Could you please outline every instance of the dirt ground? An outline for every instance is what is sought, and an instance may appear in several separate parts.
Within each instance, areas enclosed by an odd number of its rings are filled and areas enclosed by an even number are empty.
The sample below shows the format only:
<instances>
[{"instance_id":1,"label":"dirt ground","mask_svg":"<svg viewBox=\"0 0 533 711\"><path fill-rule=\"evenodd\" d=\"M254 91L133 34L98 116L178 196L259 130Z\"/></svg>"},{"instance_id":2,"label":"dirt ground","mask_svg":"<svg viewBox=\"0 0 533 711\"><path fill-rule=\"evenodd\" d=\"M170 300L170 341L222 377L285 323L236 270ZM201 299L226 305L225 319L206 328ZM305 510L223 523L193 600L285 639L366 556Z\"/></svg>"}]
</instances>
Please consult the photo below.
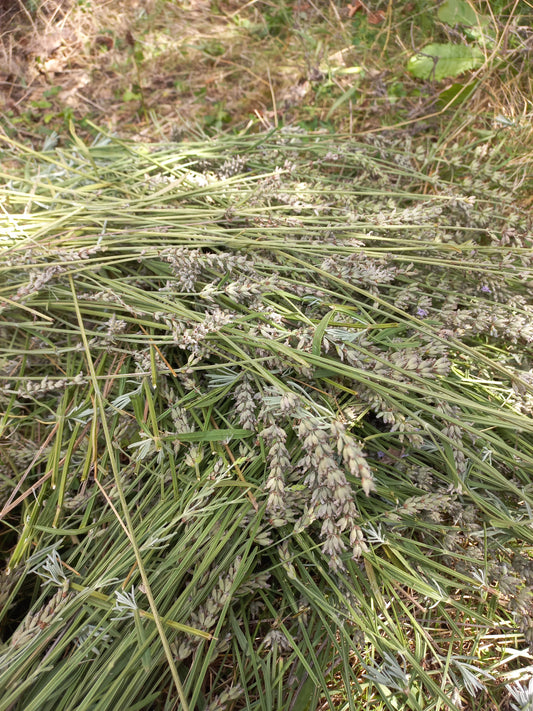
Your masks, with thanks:
<instances>
[{"instance_id":1,"label":"dirt ground","mask_svg":"<svg viewBox=\"0 0 533 711\"><path fill-rule=\"evenodd\" d=\"M391 38L384 11L373 13L365 5L327 0L284 2L190 0L175 3L163 0L106 0L102 2L45 0L36 11L27 9L20 0L1 0L2 37L0 47L0 107L4 132L26 136L63 132L72 118L76 123L88 119L107 128L144 139L169 138L191 133L200 135L255 126L263 129L297 121L312 131L323 127L351 131L379 127L390 112L408 121L432 111L434 97L424 89L413 92L403 90L409 78L405 75L400 91L395 91L392 72L385 70L379 52L369 50L371 43L386 47ZM354 45L354 26L360 42Z\"/></svg>"}]
</instances>

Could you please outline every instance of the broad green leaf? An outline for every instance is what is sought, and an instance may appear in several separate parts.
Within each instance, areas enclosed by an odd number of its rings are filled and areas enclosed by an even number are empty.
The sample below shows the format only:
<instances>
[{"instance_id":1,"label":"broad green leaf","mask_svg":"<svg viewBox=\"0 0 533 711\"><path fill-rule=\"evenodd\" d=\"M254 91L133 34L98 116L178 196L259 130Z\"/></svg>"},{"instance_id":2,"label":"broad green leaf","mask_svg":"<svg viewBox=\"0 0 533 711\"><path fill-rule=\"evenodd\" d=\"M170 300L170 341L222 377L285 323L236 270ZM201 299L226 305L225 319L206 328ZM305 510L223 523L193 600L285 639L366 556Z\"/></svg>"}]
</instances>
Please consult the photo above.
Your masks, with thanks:
<instances>
[{"instance_id":1,"label":"broad green leaf","mask_svg":"<svg viewBox=\"0 0 533 711\"><path fill-rule=\"evenodd\" d=\"M487 31L490 19L487 15L478 14L470 4L464 0L446 0L440 7L438 11L438 16L439 20L451 26L462 25L465 29L465 33L468 39L475 41L484 40L484 42L492 42Z\"/></svg>"},{"instance_id":2,"label":"broad green leaf","mask_svg":"<svg viewBox=\"0 0 533 711\"><path fill-rule=\"evenodd\" d=\"M464 72L480 67L484 58L482 51L477 47L461 45L443 44L434 43L427 46L417 54L410 58L407 67L409 72L414 76L421 79L434 79L438 81L446 78L458 76Z\"/></svg>"},{"instance_id":3,"label":"broad green leaf","mask_svg":"<svg viewBox=\"0 0 533 711\"><path fill-rule=\"evenodd\" d=\"M470 4L464 0L447 0L439 7L438 14L438 20L452 26L459 24L467 26L472 26L478 24L480 18Z\"/></svg>"},{"instance_id":4,"label":"broad green leaf","mask_svg":"<svg viewBox=\"0 0 533 711\"><path fill-rule=\"evenodd\" d=\"M465 84L454 83L439 94L438 103L439 108L454 108L465 102L471 95L478 85L477 81Z\"/></svg>"}]
</instances>

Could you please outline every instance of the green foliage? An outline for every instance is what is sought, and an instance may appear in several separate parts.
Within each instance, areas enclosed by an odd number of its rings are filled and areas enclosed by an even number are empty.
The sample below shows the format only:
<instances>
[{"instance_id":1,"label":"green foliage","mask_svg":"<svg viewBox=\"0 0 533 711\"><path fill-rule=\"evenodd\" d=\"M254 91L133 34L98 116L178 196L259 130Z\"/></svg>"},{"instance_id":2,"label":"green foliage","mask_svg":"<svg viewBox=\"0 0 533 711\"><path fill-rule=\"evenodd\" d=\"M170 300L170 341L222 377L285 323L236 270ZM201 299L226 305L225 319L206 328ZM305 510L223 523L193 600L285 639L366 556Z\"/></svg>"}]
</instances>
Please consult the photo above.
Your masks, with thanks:
<instances>
[{"instance_id":1,"label":"green foliage","mask_svg":"<svg viewBox=\"0 0 533 711\"><path fill-rule=\"evenodd\" d=\"M452 27L461 27L465 38L476 44L438 43L432 43L426 46L415 55L409 59L407 69L415 78L438 80L455 77L465 72L479 68L485 60L485 55L481 48L486 48L492 46L493 42L490 32L490 17L477 13L472 5L465 0L447 0L438 7L437 17L440 21ZM462 95L463 101L467 94L463 91Z\"/></svg>"},{"instance_id":2,"label":"green foliage","mask_svg":"<svg viewBox=\"0 0 533 711\"><path fill-rule=\"evenodd\" d=\"M483 63L484 55L478 47L472 46L434 43L429 45L409 59L407 68L412 75L421 79L430 79L438 81L450 77L454 77L478 67Z\"/></svg>"},{"instance_id":3,"label":"green foliage","mask_svg":"<svg viewBox=\"0 0 533 711\"><path fill-rule=\"evenodd\" d=\"M276 133L155 146L96 136L90 147L74 136L71 149L23 150L18 144L4 153L1 277L0 378L2 468L0 502L13 536L2 541L9 572L1 577L0 708L26 711L167 708L208 709L241 707L257 711L291 708L455 709L505 695L501 684L519 669L531 639L532 546L530 481L533 468L531 353L533 315L527 289L533 275L528 217L513 206L514 186L523 176L506 171L506 153L496 133L475 146L449 145L444 160L437 149L411 151L411 135L350 142L289 129Z\"/></svg>"},{"instance_id":4,"label":"green foliage","mask_svg":"<svg viewBox=\"0 0 533 711\"><path fill-rule=\"evenodd\" d=\"M231 119L231 115L227 110L222 102L218 102L213 107L213 111L205 116L205 128L219 132L227 124L228 124Z\"/></svg>"},{"instance_id":5,"label":"green foliage","mask_svg":"<svg viewBox=\"0 0 533 711\"><path fill-rule=\"evenodd\" d=\"M135 91L135 87L132 89L127 89L123 92L122 97L122 101L126 102L133 101L138 101L142 100L142 93L139 91Z\"/></svg>"},{"instance_id":6,"label":"green foliage","mask_svg":"<svg viewBox=\"0 0 533 711\"><path fill-rule=\"evenodd\" d=\"M279 38L285 38L289 32L293 25L292 9L287 3L283 2L279 3L268 4L261 13L262 23L257 27L255 31L259 36L264 37L269 36Z\"/></svg>"},{"instance_id":7,"label":"green foliage","mask_svg":"<svg viewBox=\"0 0 533 711\"><path fill-rule=\"evenodd\" d=\"M481 19L470 3L465 0L447 0L439 6L437 15L440 21L452 26L459 24L466 26L473 26L481 23L481 21L486 22L486 18Z\"/></svg>"},{"instance_id":8,"label":"green foliage","mask_svg":"<svg viewBox=\"0 0 533 711\"><path fill-rule=\"evenodd\" d=\"M479 83L474 81L467 84L454 83L439 94L438 103L439 108L455 108L466 102L475 90Z\"/></svg>"}]
</instances>

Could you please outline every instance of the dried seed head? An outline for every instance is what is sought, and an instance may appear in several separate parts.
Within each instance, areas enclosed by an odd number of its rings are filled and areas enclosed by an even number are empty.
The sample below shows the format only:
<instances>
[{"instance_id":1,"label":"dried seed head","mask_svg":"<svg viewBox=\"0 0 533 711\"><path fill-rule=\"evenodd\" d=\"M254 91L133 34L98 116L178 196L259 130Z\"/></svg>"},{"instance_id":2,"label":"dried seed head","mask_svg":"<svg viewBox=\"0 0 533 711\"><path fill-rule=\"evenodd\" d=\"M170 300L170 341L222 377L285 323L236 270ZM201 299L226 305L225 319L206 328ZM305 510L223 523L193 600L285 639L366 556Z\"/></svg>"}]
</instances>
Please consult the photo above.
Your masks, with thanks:
<instances>
[{"instance_id":1,"label":"dried seed head","mask_svg":"<svg viewBox=\"0 0 533 711\"><path fill-rule=\"evenodd\" d=\"M284 517L287 507L285 487L286 478L290 473L292 469L290 460L290 456L285 444L286 436L286 432L276 424L273 424L262 431L262 436L269 447L267 455L267 459L269 464L269 472L265 486L269 494L267 502L267 513L279 520L281 526L284 521Z\"/></svg>"},{"instance_id":2,"label":"dried seed head","mask_svg":"<svg viewBox=\"0 0 533 711\"><path fill-rule=\"evenodd\" d=\"M235 403L235 408L238 415L240 425L245 429L254 429L257 422L256 412L257 408L255 399L255 395L248 377L245 374L242 379L236 386L233 394Z\"/></svg>"}]
</instances>

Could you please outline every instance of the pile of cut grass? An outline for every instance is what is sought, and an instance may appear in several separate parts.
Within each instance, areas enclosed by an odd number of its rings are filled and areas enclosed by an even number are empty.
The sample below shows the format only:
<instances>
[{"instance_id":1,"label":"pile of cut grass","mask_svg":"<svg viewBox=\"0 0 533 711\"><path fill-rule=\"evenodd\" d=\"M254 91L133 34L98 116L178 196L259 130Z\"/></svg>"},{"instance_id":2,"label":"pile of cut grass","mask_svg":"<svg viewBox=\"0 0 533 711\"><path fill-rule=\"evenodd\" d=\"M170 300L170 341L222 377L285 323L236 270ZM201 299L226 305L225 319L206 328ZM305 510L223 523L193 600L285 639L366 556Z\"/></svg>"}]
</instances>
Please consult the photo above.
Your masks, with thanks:
<instances>
[{"instance_id":1,"label":"pile of cut grass","mask_svg":"<svg viewBox=\"0 0 533 711\"><path fill-rule=\"evenodd\" d=\"M522 176L508 174L496 136L469 150L451 146L445 163L410 147L408 135L365 142L283 132L156 147L130 144L99 135L93 145L35 152L14 144L4 152L1 278L1 505L6 569L1 578L0 710L185 709L414 709L499 709L512 691L521 704L527 692L510 684L527 664L531 642L533 409L531 238L526 218L513 204L513 186Z\"/></svg>"}]
</instances>

